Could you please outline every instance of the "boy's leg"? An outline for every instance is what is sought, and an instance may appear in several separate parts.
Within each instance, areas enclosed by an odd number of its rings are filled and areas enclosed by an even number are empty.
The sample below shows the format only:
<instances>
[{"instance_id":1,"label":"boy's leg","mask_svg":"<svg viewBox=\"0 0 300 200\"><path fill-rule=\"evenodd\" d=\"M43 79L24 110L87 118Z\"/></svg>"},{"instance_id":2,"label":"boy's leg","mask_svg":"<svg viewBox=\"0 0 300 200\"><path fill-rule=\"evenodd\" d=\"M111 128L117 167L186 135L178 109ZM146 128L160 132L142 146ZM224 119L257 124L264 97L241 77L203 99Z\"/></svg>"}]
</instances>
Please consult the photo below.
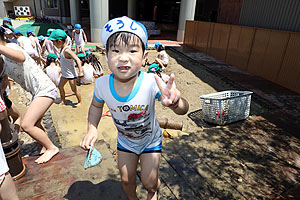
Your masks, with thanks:
<instances>
[{"instance_id":1,"label":"boy's leg","mask_svg":"<svg viewBox=\"0 0 300 200\"><path fill-rule=\"evenodd\" d=\"M143 184L148 191L148 193L147 200L156 200L157 198L157 189L158 189L160 185L160 181L158 177L159 168L160 160L161 153L157 153L153 152L154 153L144 153L140 155L141 171L141 179Z\"/></svg>"},{"instance_id":2,"label":"boy's leg","mask_svg":"<svg viewBox=\"0 0 300 200\"><path fill-rule=\"evenodd\" d=\"M36 124L43 116L48 109L52 104L54 101L54 99L47 97L35 97L34 99L29 106L26 112L22 121L21 126L26 133L27 133L45 148L46 150L43 155L38 158L38 159L34 161L39 164L44 163L48 161L55 155L59 152L59 150L51 141L47 135L42 129L37 126L36 125Z\"/></svg>"},{"instance_id":3,"label":"boy's leg","mask_svg":"<svg viewBox=\"0 0 300 200\"><path fill-rule=\"evenodd\" d=\"M160 68L162 68L163 71L165 68L165 66L162 60L158 58L157 59L156 57L155 62L160 65Z\"/></svg>"},{"instance_id":4,"label":"boy's leg","mask_svg":"<svg viewBox=\"0 0 300 200\"><path fill-rule=\"evenodd\" d=\"M136 182L137 166L139 157L135 154L121 151L118 150L118 168L120 172L122 184L123 189L126 195L129 200L136 200L138 199L136 193Z\"/></svg>"},{"instance_id":5,"label":"boy's leg","mask_svg":"<svg viewBox=\"0 0 300 200\"><path fill-rule=\"evenodd\" d=\"M80 47L82 53L85 55L85 44L82 44Z\"/></svg>"},{"instance_id":6,"label":"boy's leg","mask_svg":"<svg viewBox=\"0 0 300 200\"><path fill-rule=\"evenodd\" d=\"M10 173L7 172L3 181L0 185L0 199L3 200L19 200L16 189L15 185L10 174Z\"/></svg>"},{"instance_id":7,"label":"boy's leg","mask_svg":"<svg viewBox=\"0 0 300 200\"><path fill-rule=\"evenodd\" d=\"M81 96L76 85L76 79L71 79L73 80L69 80L69 84L71 88L71 89L75 94L78 101L78 104L82 103L81 102Z\"/></svg>"},{"instance_id":8,"label":"boy's leg","mask_svg":"<svg viewBox=\"0 0 300 200\"><path fill-rule=\"evenodd\" d=\"M65 85L68 81L68 79L61 77L60 80L58 87L59 89L61 99L61 103L64 104L66 104L65 97L65 92L64 87Z\"/></svg>"},{"instance_id":9,"label":"boy's leg","mask_svg":"<svg viewBox=\"0 0 300 200\"><path fill-rule=\"evenodd\" d=\"M76 48L75 46L76 52L76 56L80 51L80 46L76 46L75 44Z\"/></svg>"}]
</instances>

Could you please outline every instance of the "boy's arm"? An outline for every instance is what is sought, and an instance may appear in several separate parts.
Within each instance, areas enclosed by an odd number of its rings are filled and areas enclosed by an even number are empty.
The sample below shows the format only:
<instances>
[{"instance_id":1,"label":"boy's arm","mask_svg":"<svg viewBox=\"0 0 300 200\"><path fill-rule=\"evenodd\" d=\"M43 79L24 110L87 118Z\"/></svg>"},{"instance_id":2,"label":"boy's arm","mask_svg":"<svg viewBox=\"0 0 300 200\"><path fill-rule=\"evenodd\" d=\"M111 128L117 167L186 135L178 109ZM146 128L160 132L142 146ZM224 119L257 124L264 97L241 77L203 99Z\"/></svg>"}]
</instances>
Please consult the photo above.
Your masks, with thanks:
<instances>
[{"instance_id":1,"label":"boy's arm","mask_svg":"<svg viewBox=\"0 0 300 200\"><path fill-rule=\"evenodd\" d=\"M80 59L78 57L71 49L67 48L64 52L64 56L69 59L71 58L74 59L78 67L79 71L79 78L83 72L83 70Z\"/></svg>"},{"instance_id":2,"label":"boy's arm","mask_svg":"<svg viewBox=\"0 0 300 200\"><path fill-rule=\"evenodd\" d=\"M71 46L72 46L75 39L75 33L73 29L72 33L72 37Z\"/></svg>"},{"instance_id":3,"label":"boy's arm","mask_svg":"<svg viewBox=\"0 0 300 200\"><path fill-rule=\"evenodd\" d=\"M88 129L86 134L82 140L80 144L81 148L82 148L86 150L90 148L90 146L94 146L95 143L98 137L98 135L97 128L101 118L103 110L104 102L98 102L95 97L94 97L90 106L88 114Z\"/></svg>"},{"instance_id":4,"label":"boy's arm","mask_svg":"<svg viewBox=\"0 0 300 200\"><path fill-rule=\"evenodd\" d=\"M0 54L2 54L12 60L13 60L18 63L23 63L25 60L26 59L25 56L22 51L13 49L5 46L4 45L0 45Z\"/></svg>"},{"instance_id":5,"label":"boy's arm","mask_svg":"<svg viewBox=\"0 0 300 200\"><path fill-rule=\"evenodd\" d=\"M82 32L85 43L87 43L87 38L85 33L83 29L82 28Z\"/></svg>"},{"instance_id":6,"label":"boy's arm","mask_svg":"<svg viewBox=\"0 0 300 200\"><path fill-rule=\"evenodd\" d=\"M174 74L171 74L170 78L167 83L167 85L166 86L162 79L155 74L154 76L159 89L160 89L161 93L161 101L162 105L170 108L175 113L179 115L183 115L187 113L189 108L189 104L188 103L184 98L180 97L181 96L180 91L173 87L173 82L175 77Z\"/></svg>"}]
</instances>

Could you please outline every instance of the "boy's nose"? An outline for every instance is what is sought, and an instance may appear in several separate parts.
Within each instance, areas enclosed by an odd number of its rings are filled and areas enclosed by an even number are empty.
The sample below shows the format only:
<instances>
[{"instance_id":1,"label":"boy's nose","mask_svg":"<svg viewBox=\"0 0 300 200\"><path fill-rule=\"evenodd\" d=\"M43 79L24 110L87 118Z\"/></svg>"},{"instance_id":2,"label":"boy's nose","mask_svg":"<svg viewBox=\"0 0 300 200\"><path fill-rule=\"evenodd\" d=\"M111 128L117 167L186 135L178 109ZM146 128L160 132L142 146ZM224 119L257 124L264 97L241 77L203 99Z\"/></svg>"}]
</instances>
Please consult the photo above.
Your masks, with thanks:
<instances>
[{"instance_id":1,"label":"boy's nose","mask_svg":"<svg viewBox=\"0 0 300 200\"><path fill-rule=\"evenodd\" d=\"M120 61L125 62L127 62L129 59L127 53L122 53L120 56Z\"/></svg>"}]
</instances>

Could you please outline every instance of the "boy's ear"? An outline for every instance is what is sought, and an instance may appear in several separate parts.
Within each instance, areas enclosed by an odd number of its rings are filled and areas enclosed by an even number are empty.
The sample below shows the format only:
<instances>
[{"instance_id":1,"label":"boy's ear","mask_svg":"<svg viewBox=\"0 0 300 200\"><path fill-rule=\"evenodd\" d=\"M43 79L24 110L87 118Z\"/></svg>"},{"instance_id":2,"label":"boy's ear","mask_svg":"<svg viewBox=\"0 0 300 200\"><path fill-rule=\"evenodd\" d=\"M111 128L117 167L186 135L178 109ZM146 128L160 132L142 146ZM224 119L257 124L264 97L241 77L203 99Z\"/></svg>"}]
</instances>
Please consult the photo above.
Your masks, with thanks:
<instances>
[{"instance_id":1,"label":"boy's ear","mask_svg":"<svg viewBox=\"0 0 300 200\"><path fill-rule=\"evenodd\" d=\"M148 55L148 51L145 50L144 52L143 59L145 59Z\"/></svg>"}]
</instances>

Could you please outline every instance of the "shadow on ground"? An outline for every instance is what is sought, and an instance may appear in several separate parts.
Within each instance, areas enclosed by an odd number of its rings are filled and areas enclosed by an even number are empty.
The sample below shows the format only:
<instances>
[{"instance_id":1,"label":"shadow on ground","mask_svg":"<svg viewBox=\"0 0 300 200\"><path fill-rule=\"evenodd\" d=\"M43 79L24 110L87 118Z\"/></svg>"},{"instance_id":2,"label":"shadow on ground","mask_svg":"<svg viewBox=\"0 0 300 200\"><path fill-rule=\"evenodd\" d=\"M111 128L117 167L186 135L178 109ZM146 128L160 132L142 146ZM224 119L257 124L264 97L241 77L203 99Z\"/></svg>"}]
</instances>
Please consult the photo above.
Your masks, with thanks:
<instances>
[{"instance_id":1,"label":"shadow on ground","mask_svg":"<svg viewBox=\"0 0 300 200\"><path fill-rule=\"evenodd\" d=\"M177 195L177 199L285 199L281 197L287 192L299 184L300 166L299 148L300 146L299 140L286 135L284 131L273 126L267 121L261 118L256 118L238 122L226 126L211 128L200 131L166 142L162 156L161 169L161 173L162 181L171 189L175 191L175 187L179 190Z\"/></svg>"},{"instance_id":2,"label":"shadow on ground","mask_svg":"<svg viewBox=\"0 0 300 200\"><path fill-rule=\"evenodd\" d=\"M105 181L95 184L89 181L77 181L71 185L69 189L67 194L63 197L69 200L91 200L102 199L111 200L122 199L126 200L126 196L122 189L122 187L121 182L113 180L105 180Z\"/></svg>"}]
</instances>

